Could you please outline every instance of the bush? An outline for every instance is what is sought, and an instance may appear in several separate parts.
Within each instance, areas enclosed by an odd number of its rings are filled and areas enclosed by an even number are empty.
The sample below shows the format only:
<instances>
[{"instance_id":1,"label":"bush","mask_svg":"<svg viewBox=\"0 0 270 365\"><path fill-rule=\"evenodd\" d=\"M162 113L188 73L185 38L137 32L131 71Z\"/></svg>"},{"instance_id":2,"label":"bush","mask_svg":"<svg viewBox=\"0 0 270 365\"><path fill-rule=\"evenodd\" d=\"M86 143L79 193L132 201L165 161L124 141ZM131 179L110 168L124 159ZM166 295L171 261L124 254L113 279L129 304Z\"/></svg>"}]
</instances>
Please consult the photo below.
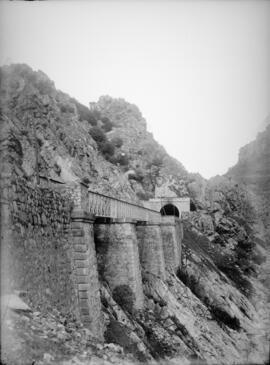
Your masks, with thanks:
<instances>
[{"instance_id":1,"label":"bush","mask_svg":"<svg viewBox=\"0 0 270 365\"><path fill-rule=\"evenodd\" d=\"M154 157L151 163L151 164L156 166L161 167L163 163L163 157L158 155L155 157Z\"/></svg>"},{"instance_id":2,"label":"bush","mask_svg":"<svg viewBox=\"0 0 270 365\"><path fill-rule=\"evenodd\" d=\"M111 131L113 127L113 123L111 122L109 118L105 117L101 118L101 120L103 124L103 126L102 127L105 132L107 132Z\"/></svg>"},{"instance_id":3,"label":"bush","mask_svg":"<svg viewBox=\"0 0 270 365\"><path fill-rule=\"evenodd\" d=\"M93 113L94 112L91 112L89 108L82 104L77 101L78 100L73 99L74 104L75 103L78 113L80 122L81 121L85 120L88 121L92 126L96 126L97 125L97 121Z\"/></svg>"},{"instance_id":4,"label":"bush","mask_svg":"<svg viewBox=\"0 0 270 365\"><path fill-rule=\"evenodd\" d=\"M115 148L113 144L111 142L107 141L108 142L103 143L100 147L101 152L105 155L110 156L110 157L114 155Z\"/></svg>"},{"instance_id":5,"label":"bush","mask_svg":"<svg viewBox=\"0 0 270 365\"><path fill-rule=\"evenodd\" d=\"M50 80L45 80L45 79L43 80L39 80L36 82L36 86L39 91L41 95L50 95L50 92L51 94L53 88L52 83Z\"/></svg>"},{"instance_id":6,"label":"bush","mask_svg":"<svg viewBox=\"0 0 270 365\"><path fill-rule=\"evenodd\" d=\"M192 275L188 275L188 273L183 269L178 268L176 275L183 283L184 284L197 296L196 292L196 288L198 280Z\"/></svg>"},{"instance_id":7,"label":"bush","mask_svg":"<svg viewBox=\"0 0 270 365\"><path fill-rule=\"evenodd\" d=\"M61 112L66 113L73 113L74 111L73 105L67 104L60 104L60 108Z\"/></svg>"},{"instance_id":8,"label":"bush","mask_svg":"<svg viewBox=\"0 0 270 365\"><path fill-rule=\"evenodd\" d=\"M123 284L116 287L115 288L112 295L114 300L125 310L129 313L132 314L135 300L135 296L134 294L128 285Z\"/></svg>"},{"instance_id":9,"label":"bush","mask_svg":"<svg viewBox=\"0 0 270 365\"><path fill-rule=\"evenodd\" d=\"M153 197L151 194L143 191L138 191L136 194L138 198L139 199L145 201L146 201Z\"/></svg>"},{"instance_id":10,"label":"bush","mask_svg":"<svg viewBox=\"0 0 270 365\"><path fill-rule=\"evenodd\" d=\"M123 144L123 140L119 137L114 137L111 141L111 142L116 148L120 148Z\"/></svg>"},{"instance_id":11,"label":"bush","mask_svg":"<svg viewBox=\"0 0 270 365\"><path fill-rule=\"evenodd\" d=\"M101 114L99 110L97 109L93 109L91 112L94 117L96 120L100 120L101 116Z\"/></svg>"},{"instance_id":12,"label":"bush","mask_svg":"<svg viewBox=\"0 0 270 365\"><path fill-rule=\"evenodd\" d=\"M92 137L98 144L103 143L107 140L105 133L98 127L95 126L91 128L89 132Z\"/></svg>"},{"instance_id":13,"label":"bush","mask_svg":"<svg viewBox=\"0 0 270 365\"><path fill-rule=\"evenodd\" d=\"M214 306L210 306L210 311L214 319L219 323L221 322L222 323L234 330L235 330L239 331L241 326L240 327L240 322L238 318L230 316L230 314L220 308Z\"/></svg>"},{"instance_id":14,"label":"bush","mask_svg":"<svg viewBox=\"0 0 270 365\"><path fill-rule=\"evenodd\" d=\"M116 163L118 163L122 166L128 166L129 162L128 156L125 154L121 154L117 156L116 159Z\"/></svg>"}]
</instances>

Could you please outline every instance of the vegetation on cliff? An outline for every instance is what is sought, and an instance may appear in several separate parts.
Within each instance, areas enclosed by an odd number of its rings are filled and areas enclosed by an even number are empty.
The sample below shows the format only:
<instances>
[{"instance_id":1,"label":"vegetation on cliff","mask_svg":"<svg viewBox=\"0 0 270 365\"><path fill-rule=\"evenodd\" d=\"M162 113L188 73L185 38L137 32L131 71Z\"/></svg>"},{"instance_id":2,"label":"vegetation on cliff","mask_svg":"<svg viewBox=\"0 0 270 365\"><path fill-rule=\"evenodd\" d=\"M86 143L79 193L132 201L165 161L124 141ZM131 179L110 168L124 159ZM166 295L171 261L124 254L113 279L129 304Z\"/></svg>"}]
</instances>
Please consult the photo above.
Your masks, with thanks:
<instances>
[{"instance_id":1,"label":"vegetation on cliff","mask_svg":"<svg viewBox=\"0 0 270 365\"><path fill-rule=\"evenodd\" d=\"M222 177L217 177L207 181L198 174L189 174L181 163L170 157L146 129L146 122L138 108L124 100L103 96L89 108L55 88L53 83L42 71L34 72L26 65L12 65L1 68L1 124L9 126L12 132L11 144L19 157L24 178L31 183L39 176L66 182L82 180L93 190L135 202L153 197L157 188L164 188L179 197L190 196L192 212L184 217L184 233L182 263L177 275L169 271L165 282L142 271L146 309L142 311L133 311L133 298L128 286L121 286L111 293L104 281L101 286L101 296L104 316L106 320L105 340L116 345L101 344L89 333L84 331L76 322L71 330L70 323L56 311L51 319L43 313L34 312L32 316L15 317L16 325L27 328L31 345L44 349L44 343L61 343L53 358L37 356L39 364L48 363L60 364L59 348L67 358L65 364L72 363L71 356L83 353L79 360L83 365L89 358L104 364L144 361L151 363L164 359L168 362L183 361L188 365L188 359L204 360L210 363L235 363L265 360L266 320L269 309L261 279L261 268L269 262L268 249L257 223L262 219L267 229L269 189L268 159L269 155L269 128L258 137L258 141L243 149L239 164ZM7 333L14 331L12 323L7 323ZM29 360L29 354L23 354L22 361ZM248 162L252 160L252 167L251 171Z\"/></svg>"}]
</instances>

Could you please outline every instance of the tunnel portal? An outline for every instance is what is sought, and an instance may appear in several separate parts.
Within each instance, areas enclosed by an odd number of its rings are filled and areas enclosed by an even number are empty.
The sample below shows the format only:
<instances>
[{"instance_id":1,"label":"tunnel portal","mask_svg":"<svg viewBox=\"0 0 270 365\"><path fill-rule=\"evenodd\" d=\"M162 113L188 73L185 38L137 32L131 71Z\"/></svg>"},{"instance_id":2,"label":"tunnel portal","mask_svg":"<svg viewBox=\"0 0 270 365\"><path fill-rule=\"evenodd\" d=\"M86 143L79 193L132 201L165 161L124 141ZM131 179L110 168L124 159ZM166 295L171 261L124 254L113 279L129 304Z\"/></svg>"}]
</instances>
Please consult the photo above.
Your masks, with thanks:
<instances>
[{"instance_id":1,"label":"tunnel portal","mask_svg":"<svg viewBox=\"0 0 270 365\"><path fill-rule=\"evenodd\" d=\"M179 211L177 207L175 205L171 204L167 204L163 206L160 211L161 215L165 216L166 215L174 216L179 217Z\"/></svg>"}]
</instances>

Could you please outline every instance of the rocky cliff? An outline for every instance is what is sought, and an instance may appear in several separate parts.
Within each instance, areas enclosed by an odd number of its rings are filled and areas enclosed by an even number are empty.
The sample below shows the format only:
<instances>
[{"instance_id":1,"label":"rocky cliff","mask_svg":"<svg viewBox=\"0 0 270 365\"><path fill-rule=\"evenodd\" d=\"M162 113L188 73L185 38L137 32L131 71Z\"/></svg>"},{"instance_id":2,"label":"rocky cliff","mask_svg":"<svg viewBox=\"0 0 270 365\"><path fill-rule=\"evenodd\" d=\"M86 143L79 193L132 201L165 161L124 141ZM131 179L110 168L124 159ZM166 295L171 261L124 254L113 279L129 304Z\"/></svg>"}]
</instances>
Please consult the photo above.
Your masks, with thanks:
<instances>
[{"instance_id":1,"label":"rocky cliff","mask_svg":"<svg viewBox=\"0 0 270 365\"><path fill-rule=\"evenodd\" d=\"M268 117L268 124L266 128L263 132L259 133L256 139L240 149L238 162L234 167L230 168L226 175L227 176L237 182L244 185L252 194L252 199L263 226L259 227L260 231L263 236L267 235L269 240L270 232L270 186L269 182L270 176L270 117Z\"/></svg>"},{"instance_id":2,"label":"rocky cliff","mask_svg":"<svg viewBox=\"0 0 270 365\"><path fill-rule=\"evenodd\" d=\"M243 149L238 165L230 170L226 176L205 180L198 174L189 174L181 163L170 157L147 130L145 121L138 108L122 99L114 99L108 96L101 97L97 103L92 103L90 109L64 93L55 89L53 82L41 71L35 72L26 65L12 65L1 68L1 130L8 131L10 147L20 161L13 161L16 173L35 186L37 180L63 182L82 181L95 191L137 202L153 197L156 190L165 188L178 196L190 196L192 212L184 217L184 232L182 265L177 274L168 271L165 281L142 272L145 307L143 311L133 311L132 298L127 291L114 297L105 281L101 282L100 292L106 326L104 334L105 343L101 343L77 323L71 324L62 312L54 308L48 313L38 310L33 302L27 302L34 312L16 310L5 324L6 335L5 344L14 343L11 353L3 352L3 360L8 364L24 364L28 363L45 364L130 364L139 362L182 364L207 363L240 364L246 363L266 363L268 356L269 302L266 274L270 257L266 239L257 228L262 219L266 224L265 210L258 210L258 202L269 198L269 163L269 128L258 137L258 141Z\"/></svg>"}]
</instances>

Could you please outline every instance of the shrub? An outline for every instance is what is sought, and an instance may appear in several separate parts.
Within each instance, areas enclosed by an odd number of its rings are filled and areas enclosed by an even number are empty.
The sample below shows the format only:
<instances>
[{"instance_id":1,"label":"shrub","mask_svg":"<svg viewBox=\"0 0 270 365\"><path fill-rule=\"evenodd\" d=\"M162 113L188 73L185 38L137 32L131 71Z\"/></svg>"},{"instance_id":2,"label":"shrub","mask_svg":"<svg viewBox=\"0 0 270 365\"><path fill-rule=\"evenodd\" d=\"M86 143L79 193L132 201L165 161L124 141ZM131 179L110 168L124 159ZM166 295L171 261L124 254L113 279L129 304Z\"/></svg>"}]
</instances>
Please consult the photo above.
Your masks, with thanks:
<instances>
[{"instance_id":1,"label":"shrub","mask_svg":"<svg viewBox=\"0 0 270 365\"><path fill-rule=\"evenodd\" d=\"M120 148L123 144L123 140L119 137L114 137L111 141L111 142L116 148Z\"/></svg>"},{"instance_id":2,"label":"shrub","mask_svg":"<svg viewBox=\"0 0 270 365\"><path fill-rule=\"evenodd\" d=\"M160 167L162 166L163 162L163 157L158 155L157 156L153 158L152 162L152 166L153 165Z\"/></svg>"},{"instance_id":3,"label":"shrub","mask_svg":"<svg viewBox=\"0 0 270 365\"><path fill-rule=\"evenodd\" d=\"M103 128L105 132L107 132L111 131L113 127L113 123L111 122L109 118L105 117L101 118L101 120L103 124L102 128Z\"/></svg>"},{"instance_id":4,"label":"shrub","mask_svg":"<svg viewBox=\"0 0 270 365\"><path fill-rule=\"evenodd\" d=\"M35 85L39 91L41 95L49 95L52 91L53 88L52 83L50 80L46 80L45 79L41 80L37 80L36 85Z\"/></svg>"},{"instance_id":5,"label":"shrub","mask_svg":"<svg viewBox=\"0 0 270 365\"><path fill-rule=\"evenodd\" d=\"M210 306L210 311L214 319L219 323L221 322L222 323L234 330L240 331L240 322L238 318L230 316L230 314L222 309L215 306Z\"/></svg>"},{"instance_id":6,"label":"shrub","mask_svg":"<svg viewBox=\"0 0 270 365\"><path fill-rule=\"evenodd\" d=\"M118 163L122 166L128 166L129 162L128 156L125 154L119 154L116 158L116 163Z\"/></svg>"},{"instance_id":7,"label":"shrub","mask_svg":"<svg viewBox=\"0 0 270 365\"><path fill-rule=\"evenodd\" d=\"M93 113L94 112L91 112L89 108L82 104L77 101L78 100L73 99L74 102L76 106L78 113L80 121L86 120L87 121L93 126L95 126L97 125L97 121Z\"/></svg>"},{"instance_id":8,"label":"shrub","mask_svg":"<svg viewBox=\"0 0 270 365\"><path fill-rule=\"evenodd\" d=\"M100 120L101 116L101 114L99 110L97 109L93 109L91 112L94 117L96 120Z\"/></svg>"},{"instance_id":9,"label":"shrub","mask_svg":"<svg viewBox=\"0 0 270 365\"><path fill-rule=\"evenodd\" d=\"M106 137L105 133L98 127L95 126L91 128L89 132L92 137L98 144L103 143L105 142L107 138Z\"/></svg>"},{"instance_id":10,"label":"shrub","mask_svg":"<svg viewBox=\"0 0 270 365\"><path fill-rule=\"evenodd\" d=\"M100 149L103 154L111 157L112 156L114 155L115 148L113 144L111 142L107 141L101 145Z\"/></svg>"},{"instance_id":11,"label":"shrub","mask_svg":"<svg viewBox=\"0 0 270 365\"><path fill-rule=\"evenodd\" d=\"M136 194L139 199L142 200L146 201L153 197L151 194L143 191L138 191Z\"/></svg>"},{"instance_id":12,"label":"shrub","mask_svg":"<svg viewBox=\"0 0 270 365\"><path fill-rule=\"evenodd\" d=\"M123 284L116 287L115 288L112 295L114 300L125 310L129 313L132 313L133 311L134 304L135 300L135 296L134 294L128 285Z\"/></svg>"},{"instance_id":13,"label":"shrub","mask_svg":"<svg viewBox=\"0 0 270 365\"><path fill-rule=\"evenodd\" d=\"M60 104L60 108L61 112L66 113L73 113L74 111L73 105L67 104Z\"/></svg>"},{"instance_id":14,"label":"shrub","mask_svg":"<svg viewBox=\"0 0 270 365\"><path fill-rule=\"evenodd\" d=\"M196 288L198 280L192 275L188 275L188 273L183 269L178 268L178 269L176 274L179 279L188 287L189 287L193 294L197 295L196 292Z\"/></svg>"}]
</instances>

